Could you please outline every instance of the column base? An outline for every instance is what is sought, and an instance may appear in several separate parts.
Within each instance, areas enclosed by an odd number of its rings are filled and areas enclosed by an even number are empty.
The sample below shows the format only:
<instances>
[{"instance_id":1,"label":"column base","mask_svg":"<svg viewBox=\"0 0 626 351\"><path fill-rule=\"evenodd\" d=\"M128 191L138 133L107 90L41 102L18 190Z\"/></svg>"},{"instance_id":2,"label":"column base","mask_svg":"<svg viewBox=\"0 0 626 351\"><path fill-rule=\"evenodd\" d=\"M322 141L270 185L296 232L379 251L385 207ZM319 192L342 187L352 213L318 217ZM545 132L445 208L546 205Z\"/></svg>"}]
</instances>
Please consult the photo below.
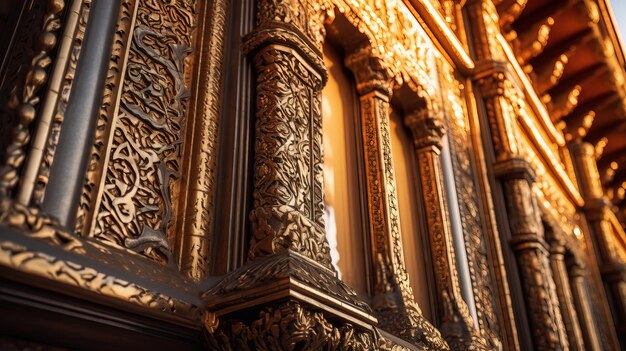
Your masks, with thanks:
<instances>
[{"instance_id":1,"label":"column base","mask_svg":"<svg viewBox=\"0 0 626 351\"><path fill-rule=\"evenodd\" d=\"M360 299L352 289L339 280L334 272L312 260L292 251L253 261L226 276L201 296L206 303L205 324L208 344L219 350L294 349L361 349L365 350L376 349L379 338L375 329L377 321L368 305Z\"/></svg>"},{"instance_id":2,"label":"column base","mask_svg":"<svg viewBox=\"0 0 626 351\"><path fill-rule=\"evenodd\" d=\"M402 340L378 329L378 321L367 303L361 300L353 290L336 277L335 272L306 257L292 251L256 260L227 275L201 296L207 307L204 321L208 344L218 350L272 350L276 349L329 350L448 350L447 346L436 329L425 321L428 328L420 329L419 325L411 323L416 335L425 341Z\"/></svg>"}]
</instances>

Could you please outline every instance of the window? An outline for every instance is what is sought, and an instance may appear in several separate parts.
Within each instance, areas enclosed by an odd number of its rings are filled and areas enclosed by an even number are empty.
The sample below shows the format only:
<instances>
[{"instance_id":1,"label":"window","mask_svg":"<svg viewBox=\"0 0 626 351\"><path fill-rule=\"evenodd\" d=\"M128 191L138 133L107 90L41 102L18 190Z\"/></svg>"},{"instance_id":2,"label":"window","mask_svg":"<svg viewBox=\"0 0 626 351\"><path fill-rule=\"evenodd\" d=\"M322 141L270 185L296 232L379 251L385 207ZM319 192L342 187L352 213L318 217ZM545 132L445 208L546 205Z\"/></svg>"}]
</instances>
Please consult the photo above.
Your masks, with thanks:
<instances>
[{"instance_id":1,"label":"window","mask_svg":"<svg viewBox=\"0 0 626 351\"><path fill-rule=\"evenodd\" d=\"M422 311L425 318L432 321L431 298L429 289L425 247L426 241L420 226L420 215L418 204L421 199L418 189L418 183L419 176L416 163L416 157L412 139L410 133L404 125L401 113L392 107L390 113L390 132L393 162L395 172L401 231L405 258L405 262L415 299Z\"/></svg>"},{"instance_id":2,"label":"window","mask_svg":"<svg viewBox=\"0 0 626 351\"><path fill-rule=\"evenodd\" d=\"M366 248L364 234L367 224L362 214L361 203L362 190L358 161L360 156L358 150L362 148L359 136L358 112L354 82L344 66L342 57L329 44L325 44L323 52L325 62L329 75L329 80L323 91L322 98L325 200L326 210L325 223L333 264L338 271L341 279L363 296L367 296L367 286L364 253Z\"/></svg>"}]
</instances>

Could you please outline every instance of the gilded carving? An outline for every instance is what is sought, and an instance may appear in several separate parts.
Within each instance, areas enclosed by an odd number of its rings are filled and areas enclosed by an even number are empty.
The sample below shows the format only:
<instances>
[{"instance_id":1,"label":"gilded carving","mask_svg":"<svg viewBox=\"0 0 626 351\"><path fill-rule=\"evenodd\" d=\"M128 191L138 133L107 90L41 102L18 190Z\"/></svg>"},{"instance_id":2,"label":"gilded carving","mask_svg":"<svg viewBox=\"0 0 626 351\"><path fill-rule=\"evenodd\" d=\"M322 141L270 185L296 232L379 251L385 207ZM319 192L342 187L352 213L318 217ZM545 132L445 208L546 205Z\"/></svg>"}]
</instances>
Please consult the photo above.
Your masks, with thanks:
<instances>
[{"instance_id":1,"label":"gilded carving","mask_svg":"<svg viewBox=\"0 0 626 351\"><path fill-rule=\"evenodd\" d=\"M323 227L321 124L321 93L322 81L319 75L308 66L299 55L287 47L278 45L269 45L255 55L254 60L257 71L257 106L253 210L250 216L253 225L249 256L252 260L272 253L279 253L290 249L309 257L330 268L330 253Z\"/></svg>"},{"instance_id":2,"label":"gilded carving","mask_svg":"<svg viewBox=\"0 0 626 351\"><path fill-rule=\"evenodd\" d=\"M112 134L96 225L93 234L96 238L119 246L130 247L157 260L170 263L169 254L163 256L163 251L169 252L168 235L171 226L172 212L172 192L177 189L180 176L181 153L189 95L186 71L192 47L192 34L195 24L195 4L193 0L178 2L176 6L146 0L139 2L126 69L119 110ZM139 238L144 244L140 245L134 241Z\"/></svg>"},{"instance_id":3,"label":"gilded carving","mask_svg":"<svg viewBox=\"0 0 626 351\"><path fill-rule=\"evenodd\" d=\"M347 57L346 64L354 73L357 80L357 89L360 96L360 107L367 182L370 231L374 261L374 295L373 308L378 318L381 328L397 333L403 338L428 349L447 348L439 334L424 318L414 299L405 265L400 228L395 178L392 161L391 143L389 127L389 101L393 82L391 73L380 59L374 55L370 47L364 47Z\"/></svg>"},{"instance_id":4,"label":"gilded carving","mask_svg":"<svg viewBox=\"0 0 626 351\"><path fill-rule=\"evenodd\" d=\"M201 75L197 84L199 103L190 109L193 120L193 135L187 143L185 154L191 155L186 167L188 177L181 196L181 213L185 214L180 222L182 222L181 244L178 253L181 270L194 279L200 279L205 276L209 263L208 255L213 235L215 208L215 189L217 170L219 122L221 109L221 95L223 90L222 77L225 43L225 30L230 0L212 1L205 14L210 15L209 24L205 24L206 28L200 39L202 45L199 49L205 63L199 71Z\"/></svg>"},{"instance_id":5,"label":"gilded carving","mask_svg":"<svg viewBox=\"0 0 626 351\"><path fill-rule=\"evenodd\" d=\"M477 187L475 182L474 165L471 154L472 141L470 137L471 132L466 110L463 105L462 86L454 77L451 67L446 67L443 73L442 86L445 90L443 107L446 111L450 151L452 160L457 196L459 200L459 208L467 255L469 271L471 276L472 290L476 304L482 307L476 309L479 329L491 347L497 348L501 343L501 332L496 311L495 303L494 284L490 274L489 260L486 239L482 229L482 221Z\"/></svg>"},{"instance_id":6,"label":"gilded carving","mask_svg":"<svg viewBox=\"0 0 626 351\"><path fill-rule=\"evenodd\" d=\"M84 253L81 242L73 235L63 231L57 221L36 208L27 206L19 203L6 197L0 197L0 224L26 232L29 236L43 240L55 245L61 246L65 250L78 253Z\"/></svg>"},{"instance_id":7,"label":"gilded carving","mask_svg":"<svg viewBox=\"0 0 626 351\"><path fill-rule=\"evenodd\" d=\"M559 227L551 227L548 225L543 225L546 232L546 240L548 241L550 254L550 264L554 277L555 285L564 325L567 333L570 349L575 350L585 350L584 346L579 321L579 317L576 312L573 299L572 292L568 275L568 270L565 264L566 242L565 233L562 232Z\"/></svg>"},{"instance_id":8,"label":"gilded carving","mask_svg":"<svg viewBox=\"0 0 626 351\"><path fill-rule=\"evenodd\" d=\"M526 305L530 318L535 348L543 350L568 349L568 343L559 306L553 275L549 264L547 246L544 237L544 232L537 203L528 179L513 177L504 181L509 222L512 233L511 243L515 252L523 284L524 294L526 298ZM517 172L528 172L523 163L518 164L510 163L509 170L505 173L511 175Z\"/></svg>"},{"instance_id":9,"label":"gilded carving","mask_svg":"<svg viewBox=\"0 0 626 351\"><path fill-rule=\"evenodd\" d=\"M427 221L431 256L434 269L438 304L440 312L442 334L452 349L475 349L479 350L488 349L486 342L475 327L467 305L461 295L450 226L447 203L444 198L443 180L441 164L439 157L442 145L441 139L446 131L441 111L427 108L422 108L405 116L404 122L413 133L414 142L420 173L420 182L425 214Z\"/></svg>"},{"instance_id":10,"label":"gilded carving","mask_svg":"<svg viewBox=\"0 0 626 351\"><path fill-rule=\"evenodd\" d=\"M409 8L400 0L385 1L365 0L332 0L352 25L367 36L372 50L372 54L377 56L395 79L417 88L418 86L429 94L435 94L438 88L437 70L433 69L436 65L436 59L439 55L431 41Z\"/></svg>"},{"instance_id":11,"label":"gilded carving","mask_svg":"<svg viewBox=\"0 0 626 351\"><path fill-rule=\"evenodd\" d=\"M0 170L0 196L9 196L19 181L19 173L26 158L26 148L30 141L31 136L30 127L36 118L41 97L42 88L48 79L48 72L53 61L51 54L57 43L57 32L62 27L61 16L66 3L62 0L50 0L38 5L46 8L40 23L32 24L40 29L34 32L35 37L28 39L33 47L24 50L32 50L34 54L29 67L24 68L24 75L19 77L20 83L13 86L8 101L9 114L14 114L16 123L13 127L10 143L3 152L6 152ZM36 17L39 10L37 7L31 9L31 14ZM24 63L15 61L19 65Z\"/></svg>"},{"instance_id":12,"label":"gilded carving","mask_svg":"<svg viewBox=\"0 0 626 351\"><path fill-rule=\"evenodd\" d=\"M314 288L324 292L333 297L351 304L367 312L371 311L370 307L358 297L354 290L338 279L333 272L318 265L301 255L292 252L277 256L271 259L261 260L245 266L230 274L202 295L208 302L213 298L223 295L266 287L273 284L278 284L280 280L287 279L291 281L296 280L310 288Z\"/></svg>"},{"instance_id":13,"label":"gilded carving","mask_svg":"<svg viewBox=\"0 0 626 351\"><path fill-rule=\"evenodd\" d=\"M209 346L215 350L360 350L377 350L377 339L373 331L359 329L349 323L341 323L331 322L325 314L299 302L288 301L281 304L264 308L258 312L258 316L249 321L243 320L236 320L219 323L206 323L213 326L207 332ZM207 315L206 319L213 320L213 316Z\"/></svg>"}]
</instances>

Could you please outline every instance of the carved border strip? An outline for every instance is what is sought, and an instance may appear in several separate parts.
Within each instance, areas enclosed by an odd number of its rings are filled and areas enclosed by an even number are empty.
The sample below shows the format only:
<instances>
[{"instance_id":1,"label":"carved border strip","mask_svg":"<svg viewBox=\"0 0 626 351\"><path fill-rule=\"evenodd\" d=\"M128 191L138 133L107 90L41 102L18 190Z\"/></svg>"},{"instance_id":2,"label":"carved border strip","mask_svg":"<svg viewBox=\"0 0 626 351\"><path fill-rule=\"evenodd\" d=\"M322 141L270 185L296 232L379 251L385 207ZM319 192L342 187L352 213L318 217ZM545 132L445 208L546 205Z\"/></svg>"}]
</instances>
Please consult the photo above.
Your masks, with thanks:
<instances>
[{"instance_id":1,"label":"carved border strip","mask_svg":"<svg viewBox=\"0 0 626 351\"><path fill-rule=\"evenodd\" d=\"M19 181L19 174L26 158L26 148L31 139L30 126L35 120L38 113L37 108L41 99L41 89L47 81L50 66L53 60L50 56L57 43L57 32L62 27L61 17L66 3L62 0L47 0L46 8L41 25L41 31L35 31L37 38L33 39L32 50L36 53L23 77L23 82L12 91L8 104L10 109L16 115L18 123L13 130L11 141L6 150L5 162L0 168L0 196L9 196Z\"/></svg>"},{"instance_id":2,"label":"carved border strip","mask_svg":"<svg viewBox=\"0 0 626 351\"><path fill-rule=\"evenodd\" d=\"M161 266L140 257L129 257L132 253L108 247L92 241L87 241L61 229L55 220L35 209L27 207L7 198L0 198L0 231L2 235L0 242L0 265L18 271L82 289L113 298L120 301L176 315L188 320L197 320L200 316L200 309L197 288L172 271L167 271ZM170 296L157 286L166 287L177 290L178 297ZM130 275L143 283L128 281ZM101 267L112 267L110 272L103 271Z\"/></svg>"},{"instance_id":3,"label":"carved border strip","mask_svg":"<svg viewBox=\"0 0 626 351\"><path fill-rule=\"evenodd\" d=\"M197 82L193 85L197 95L192 101L189 114L191 132L185 142L184 155L191 155L184 163L181 201L179 203L181 218L177 224L177 257L182 272L193 279L200 279L205 276L210 264L208 256L213 238L216 204L215 199L220 115L221 111L221 95L223 91L222 76L225 45L225 35L227 12L230 5L230 0L205 1L204 15L202 32L198 36L198 57L196 61Z\"/></svg>"},{"instance_id":4,"label":"carved border strip","mask_svg":"<svg viewBox=\"0 0 626 351\"><path fill-rule=\"evenodd\" d=\"M472 159L471 150L473 144L469 134L471 132L467 113L460 90L460 84L455 78L450 66L443 68L442 87L447 93L444 97L443 107L447 109L446 116L455 182L456 192L459 199L459 208L472 285L472 289L476 305L481 307L476 309L480 330L493 347L498 347L502 342L499 323L494 304L495 300L494 285L490 272L489 261L486 242L482 229L482 223L483 219L480 210L478 188L475 182L475 164Z\"/></svg>"},{"instance_id":5,"label":"carved border strip","mask_svg":"<svg viewBox=\"0 0 626 351\"><path fill-rule=\"evenodd\" d=\"M67 65L63 74L63 80L60 85L59 89L58 100L54 109L52 118L47 136L47 139L35 181L32 197L32 203L37 206L42 204L48 180L50 170L54 157L65 113L70 96L77 64L80 56L86 28L92 3L92 0L82 0L77 23L72 39L72 46L70 50Z\"/></svg>"}]
</instances>

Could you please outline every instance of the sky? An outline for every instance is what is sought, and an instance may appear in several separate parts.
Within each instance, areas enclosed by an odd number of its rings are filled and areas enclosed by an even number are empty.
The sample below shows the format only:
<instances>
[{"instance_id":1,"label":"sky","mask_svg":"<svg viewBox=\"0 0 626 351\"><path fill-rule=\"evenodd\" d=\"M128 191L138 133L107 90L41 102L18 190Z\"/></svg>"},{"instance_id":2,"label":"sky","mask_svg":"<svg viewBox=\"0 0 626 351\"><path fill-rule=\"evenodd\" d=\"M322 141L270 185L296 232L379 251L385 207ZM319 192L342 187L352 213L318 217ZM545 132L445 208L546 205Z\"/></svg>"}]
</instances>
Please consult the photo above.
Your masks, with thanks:
<instances>
[{"instance_id":1,"label":"sky","mask_svg":"<svg viewBox=\"0 0 626 351\"><path fill-rule=\"evenodd\" d=\"M626 0L610 0L617 24L619 28L621 35L622 42L626 44Z\"/></svg>"}]
</instances>

